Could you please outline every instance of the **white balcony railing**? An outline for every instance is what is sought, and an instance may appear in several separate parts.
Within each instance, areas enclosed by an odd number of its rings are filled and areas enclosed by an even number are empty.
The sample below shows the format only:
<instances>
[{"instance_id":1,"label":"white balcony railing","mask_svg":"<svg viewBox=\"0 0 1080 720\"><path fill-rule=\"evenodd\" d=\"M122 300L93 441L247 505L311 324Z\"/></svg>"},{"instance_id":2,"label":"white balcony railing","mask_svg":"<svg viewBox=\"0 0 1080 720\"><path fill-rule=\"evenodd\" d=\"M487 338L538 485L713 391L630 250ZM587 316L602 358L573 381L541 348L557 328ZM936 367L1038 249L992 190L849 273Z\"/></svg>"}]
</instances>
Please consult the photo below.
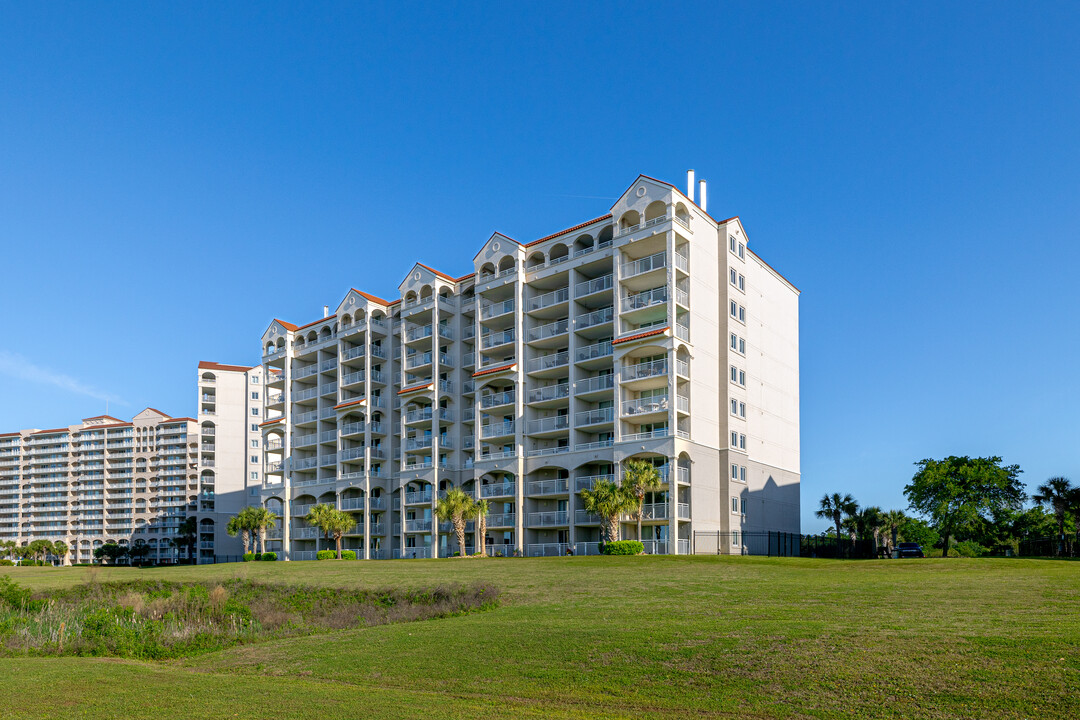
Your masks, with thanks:
<instances>
[{"instance_id":1,"label":"white balcony railing","mask_svg":"<svg viewBox=\"0 0 1080 720\"><path fill-rule=\"evenodd\" d=\"M558 289L533 298L528 302L528 308L530 311L542 309L548 307L562 303L567 302L569 298L569 287Z\"/></svg>"},{"instance_id":2,"label":"white balcony railing","mask_svg":"<svg viewBox=\"0 0 1080 720\"><path fill-rule=\"evenodd\" d=\"M581 394L613 389L614 385L614 374L610 373L593 377L587 378L576 383L576 394Z\"/></svg>"},{"instance_id":3,"label":"white balcony railing","mask_svg":"<svg viewBox=\"0 0 1080 720\"><path fill-rule=\"evenodd\" d=\"M613 285L613 275L609 274L594 279L578 283L575 287L575 297L578 298L597 293L612 289Z\"/></svg>"},{"instance_id":4,"label":"white balcony railing","mask_svg":"<svg viewBox=\"0 0 1080 720\"><path fill-rule=\"evenodd\" d=\"M561 351L530 359L527 364L527 372L537 372L567 365L569 361L569 355L567 351Z\"/></svg>"},{"instance_id":5,"label":"white balcony railing","mask_svg":"<svg viewBox=\"0 0 1080 720\"><path fill-rule=\"evenodd\" d=\"M613 422L614 418L614 408L599 408L576 413L575 418L575 426L585 426Z\"/></svg>"},{"instance_id":6,"label":"white balcony railing","mask_svg":"<svg viewBox=\"0 0 1080 720\"><path fill-rule=\"evenodd\" d=\"M537 419L528 421L528 433L532 434L567 429L569 428L569 417L565 415Z\"/></svg>"},{"instance_id":7,"label":"white balcony railing","mask_svg":"<svg viewBox=\"0 0 1080 720\"><path fill-rule=\"evenodd\" d=\"M621 269L621 275L622 279L627 279L654 270L666 267L666 252L663 251L640 259L623 263Z\"/></svg>"},{"instance_id":8,"label":"white balcony railing","mask_svg":"<svg viewBox=\"0 0 1080 720\"><path fill-rule=\"evenodd\" d=\"M569 383L557 383L552 385L531 389L528 394L528 402L533 403L554 400L568 397L570 387Z\"/></svg>"},{"instance_id":9,"label":"white balcony railing","mask_svg":"<svg viewBox=\"0 0 1080 720\"><path fill-rule=\"evenodd\" d=\"M627 312L666 303L668 298L667 287L658 287L631 295L622 299L622 312Z\"/></svg>"},{"instance_id":10,"label":"white balcony railing","mask_svg":"<svg viewBox=\"0 0 1080 720\"><path fill-rule=\"evenodd\" d=\"M625 366L621 369L621 375L623 382L664 375L668 373L668 364L666 359L661 359Z\"/></svg>"}]
</instances>

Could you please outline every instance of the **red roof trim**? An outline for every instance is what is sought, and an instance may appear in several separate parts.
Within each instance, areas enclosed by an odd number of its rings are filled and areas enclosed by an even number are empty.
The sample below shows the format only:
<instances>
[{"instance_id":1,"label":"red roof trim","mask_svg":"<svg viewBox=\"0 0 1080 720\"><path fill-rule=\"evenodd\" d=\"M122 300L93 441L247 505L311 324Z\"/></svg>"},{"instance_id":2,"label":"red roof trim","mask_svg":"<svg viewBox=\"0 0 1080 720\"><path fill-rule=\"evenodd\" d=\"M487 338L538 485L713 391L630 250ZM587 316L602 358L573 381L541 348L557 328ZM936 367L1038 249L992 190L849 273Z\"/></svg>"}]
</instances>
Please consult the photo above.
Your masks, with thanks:
<instances>
[{"instance_id":1,"label":"red roof trim","mask_svg":"<svg viewBox=\"0 0 1080 720\"><path fill-rule=\"evenodd\" d=\"M528 243L523 247L529 247L577 230L581 229L587 226L606 219L609 219L613 217L611 213L607 214L582 223L577 225Z\"/></svg>"},{"instance_id":2,"label":"red roof trim","mask_svg":"<svg viewBox=\"0 0 1080 720\"><path fill-rule=\"evenodd\" d=\"M147 407L146 410L150 410L161 415L165 418L167 419L171 417L171 416L155 408L151 407Z\"/></svg>"},{"instance_id":3,"label":"red roof trim","mask_svg":"<svg viewBox=\"0 0 1080 720\"><path fill-rule=\"evenodd\" d=\"M198 369L245 372L252 369L258 366L250 366L228 365L210 361L200 361L198 364Z\"/></svg>"},{"instance_id":4,"label":"red roof trim","mask_svg":"<svg viewBox=\"0 0 1080 720\"><path fill-rule=\"evenodd\" d=\"M336 314L334 314L303 325L294 329L300 330L316 325L323 322L331 322L336 320L337 318Z\"/></svg>"},{"instance_id":5,"label":"red roof trim","mask_svg":"<svg viewBox=\"0 0 1080 720\"><path fill-rule=\"evenodd\" d=\"M399 395L408 393L428 388L433 386L433 382L430 382L422 384L413 386L397 391Z\"/></svg>"},{"instance_id":6,"label":"red roof trim","mask_svg":"<svg viewBox=\"0 0 1080 720\"><path fill-rule=\"evenodd\" d=\"M106 415L98 415L100 416L95 416L83 419L83 422L86 422L90 420L105 419L112 420L118 422L125 422L117 418L112 416Z\"/></svg>"},{"instance_id":7,"label":"red roof trim","mask_svg":"<svg viewBox=\"0 0 1080 720\"><path fill-rule=\"evenodd\" d=\"M120 422L102 425L91 426L87 428L83 428L80 432L88 432L99 429L104 428L127 427L131 427L134 423L120 421Z\"/></svg>"},{"instance_id":8,"label":"red roof trim","mask_svg":"<svg viewBox=\"0 0 1080 720\"><path fill-rule=\"evenodd\" d=\"M284 421L284 416L280 416L271 420L265 421L259 424L260 428L262 426L274 424Z\"/></svg>"},{"instance_id":9,"label":"red roof trim","mask_svg":"<svg viewBox=\"0 0 1080 720\"><path fill-rule=\"evenodd\" d=\"M287 330L294 331L298 329L296 325L276 318L272 322L276 322L282 326Z\"/></svg>"},{"instance_id":10,"label":"red roof trim","mask_svg":"<svg viewBox=\"0 0 1080 720\"><path fill-rule=\"evenodd\" d=\"M417 262L416 264L445 279L456 282L455 278L447 274L437 270L423 263Z\"/></svg>"},{"instance_id":11,"label":"red roof trim","mask_svg":"<svg viewBox=\"0 0 1080 720\"><path fill-rule=\"evenodd\" d=\"M670 325L665 327L656 329L622 338L618 338L612 341L613 345L640 339L661 334L666 332L670 329Z\"/></svg>"},{"instance_id":12,"label":"red roof trim","mask_svg":"<svg viewBox=\"0 0 1080 720\"><path fill-rule=\"evenodd\" d=\"M18 436L22 434L19 432L13 432L9 433L0 433L0 437L5 437Z\"/></svg>"},{"instance_id":13,"label":"red roof trim","mask_svg":"<svg viewBox=\"0 0 1080 720\"><path fill-rule=\"evenodd\" d=\"M34 435L45 434L50 434L67 433L69 432L68 428L57 428L59 429L42 430L30 433Z\"/></svg>"},{"instance_id":14,"label":"red roof trim","mask_svg":"<svg viewBox=\"0 0 1080 720\"><path fill-rule=\"evenodd\" d=\"M166 421L159 423L164 425L175 424L185 421L197 422L196 418L186 417L179 418L172 418Z\"/></svg>"},{"instance_id":15,"label":"red roof trim","mask_svg":"<svg viewBox=\"0 0 1080 720\"><path fill-rule=\"evenodd\" d=\"M351 401L344 403L339 404L334 406L334 409L339 409L353 406L361 404L365 402L367 398L362 398L360 399Z\"/></svg>"},{"instance_id":16,"label":"red roof trim","mask_svg":"<svg viewBox=\"0 0 1080 720\"><path fill-rule=\"evenodd\" d=\"M516 366L516 363L511 363L506 365L488 369L483 370L473 373L472 377L477 377L493 373L504 371L512 368Z\"/></svg>"},{"instance_id":17,"label":"red roof trim","mask_svg":"<svg viewBox=\"0 0 1080 720\"><path fill-rule=\"evenodd\" d=\"M377 296L359 290L355 288L351 288L353 292L355 292L363 297L368 300L384 306L387 306L391 304L390 302Z\"/></svg>"}]
</instances>

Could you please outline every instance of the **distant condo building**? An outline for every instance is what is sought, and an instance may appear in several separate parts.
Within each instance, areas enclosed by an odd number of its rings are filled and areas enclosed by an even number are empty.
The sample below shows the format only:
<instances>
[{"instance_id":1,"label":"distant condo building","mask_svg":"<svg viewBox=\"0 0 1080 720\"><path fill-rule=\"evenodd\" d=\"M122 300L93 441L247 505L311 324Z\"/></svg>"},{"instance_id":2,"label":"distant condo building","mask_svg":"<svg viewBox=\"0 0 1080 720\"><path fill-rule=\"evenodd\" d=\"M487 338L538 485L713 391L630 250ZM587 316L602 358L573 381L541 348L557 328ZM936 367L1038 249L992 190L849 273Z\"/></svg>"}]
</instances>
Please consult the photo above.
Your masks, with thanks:
<instances>
[{"instance_id":1,"label":"distant condo building","mask_svg":"<svg viewBox=\"0 0 1080 720\"><path fill-rule=\"evenodd\" d=\"M400 298L390 301L353 289L321 318L300 326L274 319L262 337L267 417L260 422L266 461L261 487L261 501L284 518L269 544L290 559L313 559L322 533L302 520L312 504L328 503L354 514L358 524L343 544L365 558L436 557L476 550L475 527L470 523L464 549L432 515L438 496L454 486L490 503L486 541L491 552L540 556L598 553L601 520L583 509L580 493L602 479L619 481L623 460L640 457L658 467L664 486L647 497L643 537L648 553L695 552L695 533L713 537L709 552L743 552L743 533L771 531L798 533L800 468L798 290L749 249L746 232L737 217L716 221L706 213L705 184L700 182L696 202L692 172L685 193L667 183L640 175L607 214L526 244L495 232L479 250L468 274L456 277L417 262L399 286ZM627 518L622 537L635 538L636 528Z\"/></svg>"},{"instance_id":2,"label":"distant condo building","mask_svg":"<svg viewBox=\"0 0 1080 720\"><path fill-rule=\"evenodd\" d=\"M95 416L62 428L0 433L0 540L13 540L23 545L38 539L64 542L71 550L63 562L93 562L93 550L108 542L134 547L137 543L148 547L143 561L149 563L186 561L213 562L216 555L240 555L240 541L225 535L228 518L246 504L259 502L257 487L263 462L258 425L262 412L261 368L199 363L198 418L173 416L149 407L128 422L109 415ZM197 519L197 537L191 550L173 545L188 517Z\"/></svg>"}]
</instances>

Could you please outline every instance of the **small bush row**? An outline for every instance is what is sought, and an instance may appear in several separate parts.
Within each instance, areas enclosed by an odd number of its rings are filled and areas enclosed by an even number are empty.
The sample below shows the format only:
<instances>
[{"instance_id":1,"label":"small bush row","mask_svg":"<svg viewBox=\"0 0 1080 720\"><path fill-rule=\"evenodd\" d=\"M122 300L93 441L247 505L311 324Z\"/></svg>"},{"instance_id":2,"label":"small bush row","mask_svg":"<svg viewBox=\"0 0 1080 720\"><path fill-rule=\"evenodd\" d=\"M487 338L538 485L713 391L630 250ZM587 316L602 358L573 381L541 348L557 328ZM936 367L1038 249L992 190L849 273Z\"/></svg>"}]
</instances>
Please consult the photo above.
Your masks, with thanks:
<instances>
[{"instance_id":1,"label":"small bush row","mask_svg":"<svg viewBox=\"0 0 1080 720\"><path fill-rule=\"evenodd\" d=\"M642 542L637 540L623 540L621 541L609 542L604 545L603 553L607 555L638 555L644 553L644 546Z\"/></svg>"},{"instance_id":2,"label":"small bush row","mask_svg":"<svg viewBox=\"0 0 1080 720\"><path fill-rule=\"evenodd\" d=\"M245 553L243 556L243 562L258 561L277 561L277 552L267 552L265 553Z\"/></svg>"},{"instance_id":3,"label":"small bush row","mask_svg":"<svg viewBox=\"0 0 1080 720\"><path fill-rule=\"evenodd\" d=\"M322 550L317 552L316 556L317 560L332 560L337 559L337 553L333 550ZM356 560L357 558L356 552L352 550L342 550L342 560Z\"/></svg>"}]
</instances>

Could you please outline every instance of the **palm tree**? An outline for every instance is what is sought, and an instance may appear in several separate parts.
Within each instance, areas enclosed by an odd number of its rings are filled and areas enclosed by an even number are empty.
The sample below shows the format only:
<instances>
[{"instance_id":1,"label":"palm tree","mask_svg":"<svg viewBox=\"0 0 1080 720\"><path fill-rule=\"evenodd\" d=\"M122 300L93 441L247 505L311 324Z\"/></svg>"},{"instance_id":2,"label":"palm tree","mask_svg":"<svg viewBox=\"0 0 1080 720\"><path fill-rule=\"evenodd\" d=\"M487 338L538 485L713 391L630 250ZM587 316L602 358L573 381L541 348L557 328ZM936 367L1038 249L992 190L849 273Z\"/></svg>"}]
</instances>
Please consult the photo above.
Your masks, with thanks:
<instances>
[{"instance_id":1,"label":"palm tree","mask_svg":"<svg viewBox=\"0 0 1080 720\"><path fill-rule=\"evenodd\" d=\"M476 549L478 554L482 557L486 557L486 541L487 515L490 510L490 502L486 499L481 499L475 502L477 515L477 536Z\"/></svg>"},{"instance_id":2,"label":"palm tree","mask_svg":"<svg viewBox=\"0 0 1080 720\"><path fill-rule=\"evenodd\" d=\"M600 516L603 522L602 528L607 542L613 542L619 540L620 528L620 516L624 513L633 511L637 506L637 498L623 488L608 480L597 480L591 489L582 491L581 495L584 509L588 512Z\"/></svg>"},{"instance_id":3,"label":"palm tree","mask_svg":"<svg viewBox=\"0 0 1080 720\"><path fill-rule=\"evenodd\" d=\"M193 551L197 541L198 522L195 517L188 517L181 525L179 529L179 533L173 540L174 545L178 548L186 548L189 562L193 560Z\"/></svg>"},{"instance_id":4,"label":"palm tree","mask_svg":"<svg viewBox=\"0 0 1080 720\"><path fill-rule=\"evenodd\" d=\"M465 542L465 522L477 515L477 506L473 497L457 487L451 489L437 501L435 509L436 518L440 521L450 521L453 525L454 530L458 543L460 552L463 557L466 553Z\"/></svg>"},{"instance_id":5,"label":"palm tree","mask_svg":"<svg viewBox=\"0 0 1080 720\"><path fill-rule=\"evenodd\" d=\"M889 510L882 515L882 528L883 532L888 533L891 540L888 549L890 553L896 548L898 541L899 529L908 519L905 513L900 510Z\"/></svg>"},{"instance_id":6,"label":"palm tree","mask_svg":"<svg viewBox=\"0 0 1080 720\"><path fill-rule=\"evenodd\" d=\"M226 527L227 534L231 537L235 537L240 535L244 551L244 553L253 552L250 548L252 539L252 525L251 521L253 508L249 506L244 508L235 516L230 519Z\"/></svg>"},{"instance_id":7,"label":"palm tree","mask_svg":"<svg viewBox=\"0 0 1080 720\"><path fill-rule=\"evenodd\" d=\"M333 537L335 541L338 561L342 559L342 553L341 544L343 535L353 529L357 524L353 515L338 509L332 509L328 519L327 526L330 533Z\"/></svg>"},{"instance_id":8,"label":"palm tree","mask_svg":"<svg viewBox=\"0 0 1080 720\"><path fill-rule=\"evenodd\" d=\"M660 472L653 464L643 460L631 460L623 462L623 472L622 487L635 498L635 507L632 513L637 525L637 540L642 540L642 523L644 508L644 501L646 493L659 491L662 487L662 480Z\"/></svg>"},{"instance_id":9,"label":"palm tree","mask_svg":"<svg viewBox=\"0 0 1080 720\"><path fill-rule=\"evenodd\" d=\"M853 515L857 510L857 504L850 494L841 495L835 492L831 496L827 494L822 497L819 510L814 514L818 517L831 520L835 524L837 540L837 558L841 556L841 526L845 517Z\"/></svg>"},{"instance_id":10,"label":"palm tree","mask_svg":"<svg viewBox=\"0 0 1080 720\"><path fill-rule=\"evenodd\" d=\"M251 514L251 520L252 526L257 535L261 552L266 552L265 544L266 540L265 536L267 529L272 529L276 527L276 522L280 517L266 507L253 507Z\"/></svg>"},{"instance_id":11,"label":"palm tree","mask_svg":"<svg viewBox=\"0 0 1080 720\"><path fill-rule=\"evenodd\" d=\"M1036 493L1032 495L1032 500L1039 504L1049 505L1054 513L1058 528L1058 555L1064 554L1064 531L1065 515L1080 498L1080 488L1074 487L1066 477L1054 477L1036 488Z\"/></svg>"},{"instance_id":12,"label":"palm tree","mask_svg":"<svg viewBox=\"0 0 1080 720\"><path fill-rule=\"evenodd\" d=\"M66 543L62 541L56 541L53 545L53 553L59 560L61 567L65 564L67 554L69 549Z\"/></svg>"},{"instance_id":13,"label":"palm tree","mask_svg":"<svg viewBox=\"0 0 1080 720\"><path fill-rule=\"evenodd\" d=\"M321 503L312 506L304 518L308 525L319 528L323 533L329 545L330 536L330 526L332 519L332 515L336 508L329 504ZM316 552L318 549L318 542L316 538Z\"/></svg>"}]
</instances>

